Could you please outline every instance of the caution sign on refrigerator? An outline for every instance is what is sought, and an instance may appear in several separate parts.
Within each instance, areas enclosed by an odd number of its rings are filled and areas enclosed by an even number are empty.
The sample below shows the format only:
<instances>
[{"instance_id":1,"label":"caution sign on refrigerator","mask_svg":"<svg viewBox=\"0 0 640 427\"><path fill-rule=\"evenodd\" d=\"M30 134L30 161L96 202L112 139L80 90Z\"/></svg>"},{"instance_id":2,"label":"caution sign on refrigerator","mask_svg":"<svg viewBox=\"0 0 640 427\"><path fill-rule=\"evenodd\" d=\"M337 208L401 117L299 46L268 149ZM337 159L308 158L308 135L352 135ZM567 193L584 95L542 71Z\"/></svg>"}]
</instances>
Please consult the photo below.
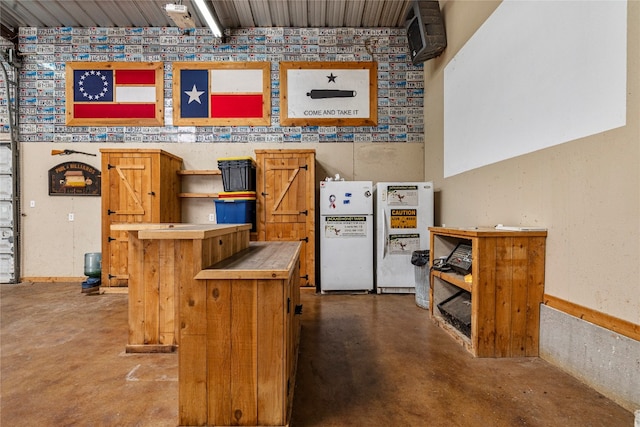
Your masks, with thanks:
<instances>
[{"instance_id":1,"label":"caution sign on refrigerator","mask_svg":"<svg viewBox=\"0 0 640 427\"><path fill-rule=\"evenodd\" d=\"M391 209L390 218L390 229L416 229L418 226L417 213L417 209Z\"/></svg>"}]
</instances>

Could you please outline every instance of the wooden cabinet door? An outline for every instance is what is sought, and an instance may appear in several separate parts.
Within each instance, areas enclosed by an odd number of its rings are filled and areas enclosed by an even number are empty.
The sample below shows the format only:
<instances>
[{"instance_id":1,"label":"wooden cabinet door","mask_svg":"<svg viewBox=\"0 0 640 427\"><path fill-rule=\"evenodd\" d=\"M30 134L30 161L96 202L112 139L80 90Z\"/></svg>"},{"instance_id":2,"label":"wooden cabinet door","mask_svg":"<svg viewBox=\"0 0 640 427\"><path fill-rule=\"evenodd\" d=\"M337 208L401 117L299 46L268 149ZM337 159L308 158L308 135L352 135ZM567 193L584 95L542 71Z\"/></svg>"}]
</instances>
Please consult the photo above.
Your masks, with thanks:
<instances>
[{"instance_id":1,"label":"wooden cabinet door","mask_svg":"<svg viewBox=\"0 0 640 427\"><path fill-rule=\"evenodd\" d=\"M265 241L302 241L303 245L300 258L301 263L300 274L301 278L300 286L315 286L315 188L314 184L315 174L315 156L311 154L300 155L283 150L263 156L259 156L260 163L259 167L261 175L258 180L260 186L258 190L260 203L258 218L259 239Z\"/></svg>"},{"instance_id":2,"label":"wooden cabinet door","mask_svg":"<svg viewBox=\"0 0 640 427\"><path fill-rule=\"evenodd\" d=\"M102 251L108 258L108 262L102 264L107 270L103 276L103 283L106 279L107 286L126 286L128 279L127 267L128 243L127 232L115 232L109 230L110 224L117 223L130 223L153 222L153 204L155 195L152 184L152 170L153 160L151 156L123 157L116 154L111 154L103 169L108 186L108 191L102 195L103 199L103 221L107 222L103 228L103 233L108 234L102 238L106 249Z\"/></svg>"}]
</instances>

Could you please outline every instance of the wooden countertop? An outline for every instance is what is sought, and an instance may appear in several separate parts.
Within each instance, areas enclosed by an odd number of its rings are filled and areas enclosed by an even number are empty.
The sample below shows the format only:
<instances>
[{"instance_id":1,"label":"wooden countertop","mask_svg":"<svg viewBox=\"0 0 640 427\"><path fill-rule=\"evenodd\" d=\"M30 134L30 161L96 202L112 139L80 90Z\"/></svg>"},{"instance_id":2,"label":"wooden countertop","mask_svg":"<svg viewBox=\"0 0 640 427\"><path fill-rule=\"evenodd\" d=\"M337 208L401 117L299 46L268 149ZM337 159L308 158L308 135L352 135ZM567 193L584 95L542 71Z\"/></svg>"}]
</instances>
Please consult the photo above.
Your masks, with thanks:
<instances>
[{"instance_id":1,"label":"wooden countertop","mask_svg":"<svg viewBox=\"0 0 640 427\"><path fill-rule=\"evenodd\" d=\"M111 230L128 231L138 231L138 239L203 239L251 229L252 224L196 224L174 223L126 223L121 224L111 224Z\"/></svg>"},{"instance_id":2,"label":"wooden countertop","mask_svg":"<svg viewBox=\"0 0 640 427\"><path fill-rule=\"evenodd\" d=\"M497 236L502 237L510 235L517 236L522 236L524 235L532 237L537 236L547 236L547 230L543 229L522 227L523 228L518 230L504 229L500 229L493 227L485 227L482 226L478 227L429 227L430 231L435 232L440 235L446 235L458 237L481 237Z\"/></svg>"},{"instance_id":3,"label":"wooden countertop","mask_svg":"<svg viewBox=\"0 0 640 427\"><path fill-rule=\"evenodd\" d=\"M301 242L293 242L251 242L248 248L199 272L194 278L199 279L287 279L292 270L293 264L298 259L301 248Z\"/></svg>"}]
</instances>

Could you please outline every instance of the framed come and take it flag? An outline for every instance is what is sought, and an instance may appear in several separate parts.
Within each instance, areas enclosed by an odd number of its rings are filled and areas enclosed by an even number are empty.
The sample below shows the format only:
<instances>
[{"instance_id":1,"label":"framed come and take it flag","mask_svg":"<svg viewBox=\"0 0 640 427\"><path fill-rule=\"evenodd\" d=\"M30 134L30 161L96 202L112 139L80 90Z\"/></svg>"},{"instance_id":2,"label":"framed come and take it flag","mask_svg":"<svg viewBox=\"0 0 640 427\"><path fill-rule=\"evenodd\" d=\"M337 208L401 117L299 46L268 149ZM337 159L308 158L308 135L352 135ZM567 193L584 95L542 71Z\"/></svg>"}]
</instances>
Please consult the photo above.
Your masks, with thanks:
<instances>
[{"instance_id":1,"label":"framed come and take it flag","mask_svg":"<svg viewBox=\"0 0 640 427\"><path fill-rule=\"evenodd\" d=\"M284 126L307 126L311 125L328 126L377 126L377 64L373 62L280 62L280 124Z\"/></svg>"},{"instance_id":2,"label":"framed come and take it flag","mask_svg":"<svg viewBox=\"0 0 640 427\"><path fill-rule=\"evenodd\" d=\"M101 126L105 125L160 126L164 124L163 63L101 62L68 62L66 66L66 125L71 126Z\"/></svg>"},{"instance_id":3,"label":"framed come and take it flag","mask_svg":"<svg viewBox=\"0 0 640 427\"><path fill-rule=\"evenodd\" d=\"M270 125L270 63L266 62L173 62L173 124L177 126L186 125L192 126L197 125L208 126L245 125L258 126Z\"/></svg>"}]
</instances>

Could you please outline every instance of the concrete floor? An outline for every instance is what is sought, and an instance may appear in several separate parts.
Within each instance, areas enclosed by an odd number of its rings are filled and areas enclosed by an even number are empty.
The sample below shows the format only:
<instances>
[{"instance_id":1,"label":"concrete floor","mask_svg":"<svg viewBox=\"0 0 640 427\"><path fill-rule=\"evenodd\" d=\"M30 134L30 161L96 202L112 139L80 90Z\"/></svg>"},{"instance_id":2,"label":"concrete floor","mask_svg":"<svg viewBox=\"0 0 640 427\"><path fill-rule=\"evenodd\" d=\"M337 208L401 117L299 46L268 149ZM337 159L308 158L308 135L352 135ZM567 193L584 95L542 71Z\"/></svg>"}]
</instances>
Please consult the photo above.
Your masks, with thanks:
<instances>
[{"instance_id":1,"label":"concrete floor","mask_svg":"<svg viewBox=\"0 0 640 427\"><path fill-rule=\"evenodd\" d=\"M292 419L293 427L331 426L633 426L633 414L539 358L497 359L474 359L445 333L430 322L427 311L416 306L413 295L317 295L310 291L303 291L302 331ZM127 339L127 296L123 294L93 295L80 294L80 283L50 284L0 285L1 333L1 398L0 426L175 426L177 422L177 354L126 354L124 350Z\"/></svg>"}]
</instances>

